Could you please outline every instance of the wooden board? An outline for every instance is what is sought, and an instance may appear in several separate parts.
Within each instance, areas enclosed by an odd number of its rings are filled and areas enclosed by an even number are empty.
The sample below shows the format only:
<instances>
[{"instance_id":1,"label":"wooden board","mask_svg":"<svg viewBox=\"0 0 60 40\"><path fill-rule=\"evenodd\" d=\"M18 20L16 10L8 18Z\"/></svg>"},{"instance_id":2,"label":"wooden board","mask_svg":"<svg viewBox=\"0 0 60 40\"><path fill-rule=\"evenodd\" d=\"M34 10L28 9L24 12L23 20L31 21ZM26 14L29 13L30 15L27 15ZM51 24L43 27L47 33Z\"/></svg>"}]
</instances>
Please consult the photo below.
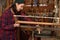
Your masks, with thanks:
<instances>
[{"instance_id":1,"label":"wooden board","mask_svg":"<svg viewBox=\"0 0 60 40\"><path fill-rule=\"evenodd\" d=\"M25 21L17 21L17 23L22 23L29 24L33 24L37 25L35 24L44 25L49 25L60 26L60 24L56 23L52 23L42 22L37 22Z\"/></svg>"}]
</instances>

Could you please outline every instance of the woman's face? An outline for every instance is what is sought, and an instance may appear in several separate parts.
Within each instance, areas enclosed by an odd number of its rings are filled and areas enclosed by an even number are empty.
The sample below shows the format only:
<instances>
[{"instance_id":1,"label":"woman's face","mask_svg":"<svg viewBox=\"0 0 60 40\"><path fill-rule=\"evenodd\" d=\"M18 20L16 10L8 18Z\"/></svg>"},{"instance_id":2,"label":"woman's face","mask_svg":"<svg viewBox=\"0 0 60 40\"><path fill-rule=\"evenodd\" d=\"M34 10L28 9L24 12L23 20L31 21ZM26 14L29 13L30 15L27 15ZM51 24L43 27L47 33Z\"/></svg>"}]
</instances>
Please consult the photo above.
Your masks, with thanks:
<instances>
[{"instance_id":1,"label":"woman's face","mask_svg":"<svg viewBox=\"0 0 60 40\"><path fill-rule=\"evenodd\" d=\"M23 10L24 4L23 3L21 4L16 3L16 7L17 11Z\"/></svg>"}]
</instances>

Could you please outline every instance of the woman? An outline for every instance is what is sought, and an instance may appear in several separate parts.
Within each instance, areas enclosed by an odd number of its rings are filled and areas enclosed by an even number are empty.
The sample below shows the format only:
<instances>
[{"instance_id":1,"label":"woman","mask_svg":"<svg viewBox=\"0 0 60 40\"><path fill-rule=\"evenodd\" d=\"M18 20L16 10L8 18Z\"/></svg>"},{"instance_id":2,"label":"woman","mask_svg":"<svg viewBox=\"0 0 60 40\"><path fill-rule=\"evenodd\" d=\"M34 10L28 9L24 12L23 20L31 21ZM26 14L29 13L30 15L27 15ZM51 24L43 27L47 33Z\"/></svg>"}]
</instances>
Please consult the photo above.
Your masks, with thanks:
<instances>
[{"instance_id":1,"label":"woman","mask_svg":"<svg viewBox=\"0 0 60 40\"><path fill-rule=\"evenodd\" d=\"M14 17L13 14L14 16L13 11L15 13L19 13L23 8L24 4L24 0L15 0L14 4L11 5L13 6L11 6L3 12L2 17L2 29L1 27L2 31L2 35L1 33L2 37L1 35L1 40L17 40L16 37L16 29L14 28L19 27L19 24L16 24L15 21Z\"/></svg>"}]
</instances>

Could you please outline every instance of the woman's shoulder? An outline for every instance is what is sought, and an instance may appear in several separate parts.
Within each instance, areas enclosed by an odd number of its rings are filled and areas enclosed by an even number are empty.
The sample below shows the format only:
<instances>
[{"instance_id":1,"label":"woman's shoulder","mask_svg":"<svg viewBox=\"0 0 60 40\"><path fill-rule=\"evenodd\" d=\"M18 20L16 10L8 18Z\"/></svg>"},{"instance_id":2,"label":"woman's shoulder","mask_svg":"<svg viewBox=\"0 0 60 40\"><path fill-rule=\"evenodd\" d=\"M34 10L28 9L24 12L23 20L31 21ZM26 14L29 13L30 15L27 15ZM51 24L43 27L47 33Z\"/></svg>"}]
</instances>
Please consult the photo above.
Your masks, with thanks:
<instances>
[{"instance_id":1,"label":"woman's shoulder","mask_svg":"<svg viewBox=\"0 0 60 40\"><path fill-rule=\"evenodd\" d=\"M6 7L5 10L7 10L13 5L10 5Z\"/></svg>"}]
</instances>

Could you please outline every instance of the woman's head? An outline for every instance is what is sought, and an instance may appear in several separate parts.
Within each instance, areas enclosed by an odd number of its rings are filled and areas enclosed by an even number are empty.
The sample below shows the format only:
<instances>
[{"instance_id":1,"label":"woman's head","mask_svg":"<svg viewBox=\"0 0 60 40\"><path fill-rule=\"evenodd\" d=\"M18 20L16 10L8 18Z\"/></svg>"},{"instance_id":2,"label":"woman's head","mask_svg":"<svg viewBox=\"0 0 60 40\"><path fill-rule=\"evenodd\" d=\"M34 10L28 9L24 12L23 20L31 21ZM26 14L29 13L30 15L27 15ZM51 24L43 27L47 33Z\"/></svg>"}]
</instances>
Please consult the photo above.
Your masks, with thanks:
<instances>
[{"instance_id":1,"label":"woman's head","mask_svg":"<svg viewBox=\"0 0 60 40\"><path fill-rule=\"evenodd\" d=\"M24 4L24 0L15 0L14 5L12 5L16 7L12 7L16 9L16 11L18 11L23 10Z\"/></svg>"}]
</instances>

